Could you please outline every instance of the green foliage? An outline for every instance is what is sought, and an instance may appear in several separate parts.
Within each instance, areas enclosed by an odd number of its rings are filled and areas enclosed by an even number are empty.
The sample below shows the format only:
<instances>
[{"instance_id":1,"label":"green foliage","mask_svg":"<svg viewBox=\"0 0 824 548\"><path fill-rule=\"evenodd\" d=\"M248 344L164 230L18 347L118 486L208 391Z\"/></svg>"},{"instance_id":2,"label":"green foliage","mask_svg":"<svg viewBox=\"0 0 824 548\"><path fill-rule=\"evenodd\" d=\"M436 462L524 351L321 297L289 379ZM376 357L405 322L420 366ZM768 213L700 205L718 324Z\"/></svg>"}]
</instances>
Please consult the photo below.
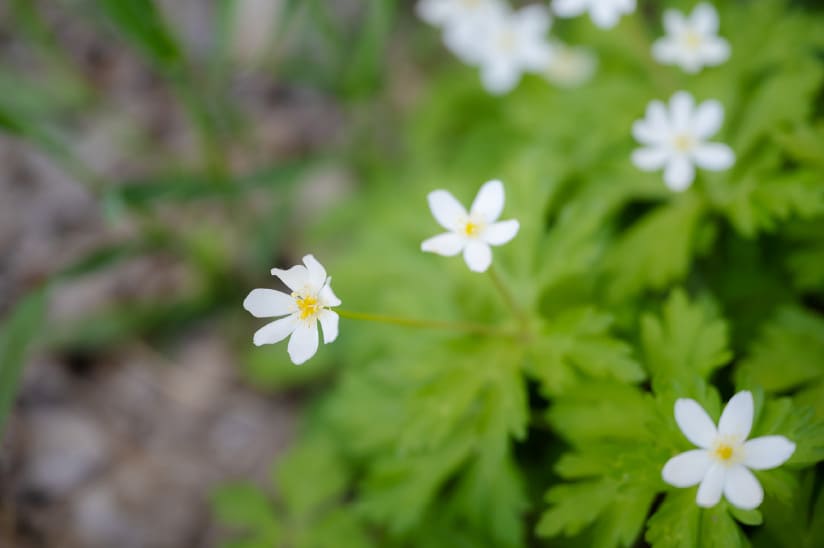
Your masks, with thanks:
<instances>
[{"instance_id":1,"label":"green foliage","mask_svg":"<svg viewBox=\"0 0 824 548\"><path fill-rule=\"evenodd\" d=\"M0 434L5 425L6 419L12 407L17 387L26 361L27 351L30 345L43 328L46 316L47 292L43 290L37 290L22 298L11 312L7 319L0 325Z\"/></svg>"}]
</instances>

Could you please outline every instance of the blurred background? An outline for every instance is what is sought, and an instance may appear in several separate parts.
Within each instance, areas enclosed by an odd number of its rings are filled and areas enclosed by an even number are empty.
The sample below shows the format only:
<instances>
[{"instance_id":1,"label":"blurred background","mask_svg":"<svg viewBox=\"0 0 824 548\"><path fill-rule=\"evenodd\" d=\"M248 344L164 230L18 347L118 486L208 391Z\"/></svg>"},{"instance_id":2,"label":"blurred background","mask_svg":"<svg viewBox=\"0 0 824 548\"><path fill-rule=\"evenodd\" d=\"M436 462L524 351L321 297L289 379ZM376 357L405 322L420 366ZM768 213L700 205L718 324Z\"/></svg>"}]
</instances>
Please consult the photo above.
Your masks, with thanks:
<instances>
[{"instance_id":1,"label":"blurred background","mask_svg":"<svg viewBox=\"0 0 824 548\"><path fill-rule=\"evenodd\" d=\"M373 157L395 153L394 119L415 96L418 79L396 11L411 8L393 1L335 0L3 0L0 7L0 315L4 320L2 388L5 420L0 465L0 546L178 547L215 545L219 540L208 505L210 489L230 478L266 482L272 462L289 443L306 393L286 377L275 391L240 371L252 352L253 321L240 306L251 287L272 285L267 271L274 265L289 266L306 252L305 227L358 187L358 166Z\"/></svg>"},{"instance_id":2,"label":"blurred background","mask_svg":"<svg viewBox=\"0 0 824 548\"><path fill-rule=\"evenodd\" d=\"M553 333L589 347L593 335L607 347L595 365L631 354L638 314L679 284L713 293L734 323L732 350L740 357L776 308L801 301L820 312L824 273L822 169L824 49L820 0L716 1L733 54L729 62L694 75L655 63L649 52L665 7L692 9L694 1L643 2L613 30L600 30L585 16L553 23L551 35L580 48L543 73L529 74L508 96L492 96L483 89L479 74L446 51L439 31L418 20L412 0L0 0L0 548L270 547L284 528L308 548L381 545L453 547L540 545L532 533L563 444L542 417L560 382L583 378L562 350L552 357ZM594 327L554 323L541 352L547 375L524 370L519 353L435 333L423 343L419 333L342 321L341 338L300 368L289 363L284 344L254 348L251 334L266 321L252 318L240 305L253 287L279 287L268 270L292 265L311 252L327 267L346 309L445 320L510 321L499 295L484 277L469 276L463 263L420 253L420 242L439 231L426 208L426 192L447 187L464 203L493 176L507 181L505 217L522 221L517 244L494 251L504 278L547 319L581 305L610 312L585 317ZM676 89L689 89L699 101L716 97L728 109L718 140L732 145L740 161L727 173L702 173L691 191L676 196L663 186L660 173L641 172L631 164L631 127L651 99L667 99ZM446 457L466 437L466 460ZM488 366L514 358L511 368Z\"/></svg>"}]
</instances>

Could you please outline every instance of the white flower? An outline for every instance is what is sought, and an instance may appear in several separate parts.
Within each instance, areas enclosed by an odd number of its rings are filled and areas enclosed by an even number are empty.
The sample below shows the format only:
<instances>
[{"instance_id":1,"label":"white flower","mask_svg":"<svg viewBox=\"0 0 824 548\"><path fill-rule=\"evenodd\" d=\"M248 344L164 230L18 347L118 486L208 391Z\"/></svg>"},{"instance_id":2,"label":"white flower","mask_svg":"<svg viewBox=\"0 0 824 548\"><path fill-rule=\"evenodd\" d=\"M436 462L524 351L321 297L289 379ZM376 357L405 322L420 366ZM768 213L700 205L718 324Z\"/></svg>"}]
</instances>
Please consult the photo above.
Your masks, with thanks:
<instances>
[{"instance_id":1,"label":"white flower","mask_svg":"<svg viewBox=\"0 0 824 548\"><path fill-rule=\"evenodd\" d=\"M551 50L546 35L552 22L548 11L543 5L529 5L515 12L501 12L494 16L490 16L480 34L472 37L472 42L477 49L473 55L481 70L481 80L486 90L494 94L503 94L513 89L518 83L523 72L541 72L547 64L551 56Z\"/></svg>"},{"instance_id":2,"label":"white flower","mask_svg":"<svg viewBox=\"0 0 824 548\"><path fill-rule=\"evenodd\" d=\"M632 13L636 7L636 0L554 0L552 4L555 13L561 17L576 17L588 11L593 22L598 26L602 28L610 28L615 26L622 15Z\"/></svg>"},{"instance_id":3,"label":"white flower","mask_svg":"<svg viewBox=\"0 0 824 548\"><path fill-rule=\"evenodd\" d=\"M508 8L499 0L420 0L415 7L420 18L429 23L443 28L443 37L446 47L466 63L474 64L478 63L480 45L483 41L478 38L486 35L485 29L489 27L493 21L505 15Z\"/></svg>"},{"instance_id":4,"label":"white flower","mask_svg":"<svg viewBox=\"0 0 824 548\"><path fill-rule=\"evenodd\" d=\"M665 465L662 471L663 480L676 487L689 487L700 483L695 500L700 507L712 507L720 501L722 494L734 506L744 509L756 509L763 500L763 490L759 482L750 469L761 470L775 468L788 460L795 450L795 444L783 436L773 435L747 440L753 422L753 399L750 391L742 391L733 396L722 412L717 429L705 411L694 399L678 399L675 404L675 419L686 438L700 448L682 453L670 459Z\"/></svg>"},{"instance_id":5,"label":"white flower","mask_svg":"<svg viewBox=\"0 0 824 548\"><path fill-rule=\"evenodd\" d=\"M473 202L469 213L447 190L435 190L428 195L428 202L433 215L438 223L449 231L424 241L421 247L423 251L436 253L445 256L453 256L463 251L464 258L471 271L484 272L490 266L492 258L490 245L502 245L514 238L520 228L517 219L497 222L504 205L504 189L500 180L492 180L482 186Z\"/></svg>"},{"instance_id":6,"label":"white flower","mask_svg":"<svg viewBox=\"0 0 824 548\"><path fill-rule=\"evenodd\" d=\"M340 305L341 301L334 294L330 286L331 278L327 277L324 267L311 255L305 255L302 260L305 265L297 265L287 270L272 268L271 273L276 276L291 290L291 294L269 289L254 289L244 300L243 307L256 317L278 317L285 316L262 327L254 335L254 344L259 345L277 343L291 335L288 345L288 352L294 364L302 364L316 353L318 346L318 334L317 321L321 324L325 345L332 342L337 338L339 316L328 308Z\"/></svg>"},{"instance_id":7,"label":"white flower","mask_svg":"<svg viewBox=\"0 0 824 548\"><path fill-rule=\"evenodd\" d=\"M705 66L713 66L721 64L729 58L730 50L728 42L718 36L719 20L717 11L711 4L701 3L695 7L689 17L676 10L670 9L664 12L663 22L667 35L654 43L652 51L654 58L664 64L674 64L691 73L697 72Z\"/></svg>"},{"instance_id":8,"label":"white flower","mask_svg":"<svg viewBox=\"0 0 824 548\"><path fill-rule=\"evenodd\" d=\"M644 147L634 151L632 161L640 170L653 171L664 168L664 181L671 190L678 192L687 189L695 178L695 165L711 171L722 171L733 165L735 158L733 151L725 144L704 142L720 129L724 115L723 107L718 101L708 100L695 107L693 96L680 90L670 98L669 111L661 101L653 101L648 105L645 119L636 121L632 129L633 135Z\"/></svg>"},{"instance_id":9,"label":"white flower","mask_svg":"<svg viewBox=\"0 0 824 548\"><path fill-rule=\"evenodd\" d=\"M544 74L548 80L561 87L577 87L590 80L594 74L597 64L597 59L591 51L585 48L569 46L559 41L554 41L550 44L552 52L549 61L544 70Z\"/></svg>"}]
</instances>

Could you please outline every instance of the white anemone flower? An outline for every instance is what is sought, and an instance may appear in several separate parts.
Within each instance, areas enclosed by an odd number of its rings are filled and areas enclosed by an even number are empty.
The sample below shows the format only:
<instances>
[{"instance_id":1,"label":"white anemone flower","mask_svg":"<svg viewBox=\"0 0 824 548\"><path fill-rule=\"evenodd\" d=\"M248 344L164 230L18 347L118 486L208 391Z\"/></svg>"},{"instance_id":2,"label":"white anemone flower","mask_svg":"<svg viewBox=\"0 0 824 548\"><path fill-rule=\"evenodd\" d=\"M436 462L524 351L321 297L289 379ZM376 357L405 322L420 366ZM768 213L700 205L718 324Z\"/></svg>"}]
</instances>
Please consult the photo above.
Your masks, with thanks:
<instances>
[{"instance_id":1,"label":"white anemone flower","mask_svg":"<svg viewBox=\"0 0 824 548\"><path fill-rule=\"evenodd\" d=\"M663 480L676 487L690 487L700 483L695 500L700 507L711 507L716 505L723 495L732 505L745 510L755 509L762 503L764 495L763 488L751 470L763 470L777 467L786 462L795 451L795 444L784 436L773 435L747 440L751 430L753 418L753 399L750 391L742 391L732 397L722 412L717 429L706 411L693 399L677 399L674 410L676 422L687 439L700 448L679 454L668 461L662 471Z\"/></svg>"},{"instance_id":2,"label":"white anemone flower","mask_svg":"<svg viewBox=\"0 0 824 548\"><path fill-rule=\"evenodd\" d=\"M730 55L730 47L727 41L717 35L719 27L719 19L717 11L711 4L701 3L694 8L689 17L674 9L665 10L663 20L667 35L654 42L652 51L653 57L662 64L674 64L680 66L685 72L696 73L705 66L716 66L726 61Z\"/></svg>"},{"instance_id":3,"label":"white anemone flower","mask_svg":"<svg viewBox=\"0 0 824 548\"><path fill-rule=\"evenodd\" d=\"M707 100L696 107L692 95L680 90L671 97L668 108L660 101L649 102L645 118L634 123L632 130L634 137L645 147L634 150L632 162L640 169L646 171L664 170L664 181L671 190L678 192L685 190L692 184L695 176L695 166L712 171L721 171L733 166L736 157L730 147L723 143L705 142L720 129L724 116L723 106L717 100Z\"/></svg>"},{"instance_id":4,"label":"white anemone flower","mask_svg":"<svg viewBox=\"0 0 824 548\"><path fill-rule=\"evenodd\" d=\"M420 247L424 252L432 252L445 256L453 256L462 252L466 263L473 272L485 272L489 267L492 260L491 246L503 245L513 239L519 230L518 220L497 221L502 212L505 199L503 185L500 180L492 180L482 185L468 212L451 193L445 190L435 190L428 195L428 202L433 215L438 223L449 232L425 240Z\"/></svg>"},{"instance_id":5,"label":"white anemone flower","mask_svg":"<svg viewBox=\"0 0 824 548\"><path fill-rule=\"evenodd\" d=\"M571 88L581 86L592 78L597 66L597 57L587 48L570 46L556 40L551 42L552 54L548 63L545 67L543 75L551 82L560 87Z\"/></svg>"},{"instance_id":6,"label":"white anemone flower","mask_svg":"<svg viewBox=\"0 0 824 548\"><path fill-rule=\"evenodd\" d=\"M540 5L531 5L514 12L504 11L489 17L481 35L472 38L477 48L475 55L481 71L481 78L484 88L491 93L497 95L509 92L517 85L523 72L541 72L551 59L551 49L546 37L551 24L551 19L547 9Z\"/></svg>"},{"instance_id":7,"label":"white anemone flower","mask_svg":"<svg viewBox=\"0 0 824 548\"><path fill-rule=\"evenodd\" d=\"M588 12L592 20L598 27L605 28L611 28L615 26L622 15L632 13L636 8L636 0L554 0L552 4L553 10L557 16L566 18L571 17L576 17L586 12Z\"/></svg>"},{"instance_id":8,"label":"white anemone flower","mask_svg":"<svg viewBox=\"0 0 824 548\"><path fill-rule=\"evenodd\" d=\"M416 5L416 11L420 18L429 23L443 28L443 39L447 48L463 61L470 64L478 64L482 40L478 38L488 35L486 30L496 20L505 16L508 8L501 0L420 0Z\"/></svg>"},{"instance_id":9,"label":"white anemone flower","mask_svg":"<svg viewBox=\"0 0 824 548\"><path fill-rule=\"evenodd\" d=\"M297 265L287 270L272 268L271 274L278 277L290 290L291 294L270 289L254 289L244 300L243 307L255 317L277 317L281 318L265 325L256 332L253 339L255 345L271 344L279 342L291 335L288 345L288 353L293 363L297 365L302 364L314 355L318 348L319 337L317 323L321 324L325 345L337 339L339 315L329 309L342 303L333 292L330 285L331 280L322 265L311 254L303 257L303 265Z\"/></svg>"}]
</instances>

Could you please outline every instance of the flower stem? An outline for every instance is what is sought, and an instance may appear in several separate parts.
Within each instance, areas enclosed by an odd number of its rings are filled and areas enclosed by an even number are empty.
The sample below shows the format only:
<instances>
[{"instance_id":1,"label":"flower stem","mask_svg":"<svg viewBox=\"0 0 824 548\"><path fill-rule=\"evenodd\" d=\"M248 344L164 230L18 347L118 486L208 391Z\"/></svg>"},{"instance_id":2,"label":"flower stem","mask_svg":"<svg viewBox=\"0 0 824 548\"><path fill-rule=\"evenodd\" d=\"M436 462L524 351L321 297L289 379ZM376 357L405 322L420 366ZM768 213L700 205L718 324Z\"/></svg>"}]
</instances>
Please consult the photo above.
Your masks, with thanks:
<instances>
[{"instance_id":1,"label":"flower stem","mask_svg":"<svg viewBox=\"0 0 824 548\"><path fill-rule=\"evenodd\" d=\"M494 267L495 266L489 266L488 272L493 284L501 295L506 304L519 321L524 332L527 333L529 330L529 318L525 312L518 303L507 287L503 282Z\"/></svg>"},{"instance_id":2,"label":"flower stem","mask_svg":"<svg viewBox=\"0 0 824 548\"><path fill-rule=\"evenodd\" d=\"M336 308L333 310L340 316L344 318L390 324L416 328L421 328L442 329L483 335L504 336L509 337L517 335L494 326L461 322L455 322L427 320L394 316L389 315L365 313L343 310Z\"/></svg>"}]
</instances>

